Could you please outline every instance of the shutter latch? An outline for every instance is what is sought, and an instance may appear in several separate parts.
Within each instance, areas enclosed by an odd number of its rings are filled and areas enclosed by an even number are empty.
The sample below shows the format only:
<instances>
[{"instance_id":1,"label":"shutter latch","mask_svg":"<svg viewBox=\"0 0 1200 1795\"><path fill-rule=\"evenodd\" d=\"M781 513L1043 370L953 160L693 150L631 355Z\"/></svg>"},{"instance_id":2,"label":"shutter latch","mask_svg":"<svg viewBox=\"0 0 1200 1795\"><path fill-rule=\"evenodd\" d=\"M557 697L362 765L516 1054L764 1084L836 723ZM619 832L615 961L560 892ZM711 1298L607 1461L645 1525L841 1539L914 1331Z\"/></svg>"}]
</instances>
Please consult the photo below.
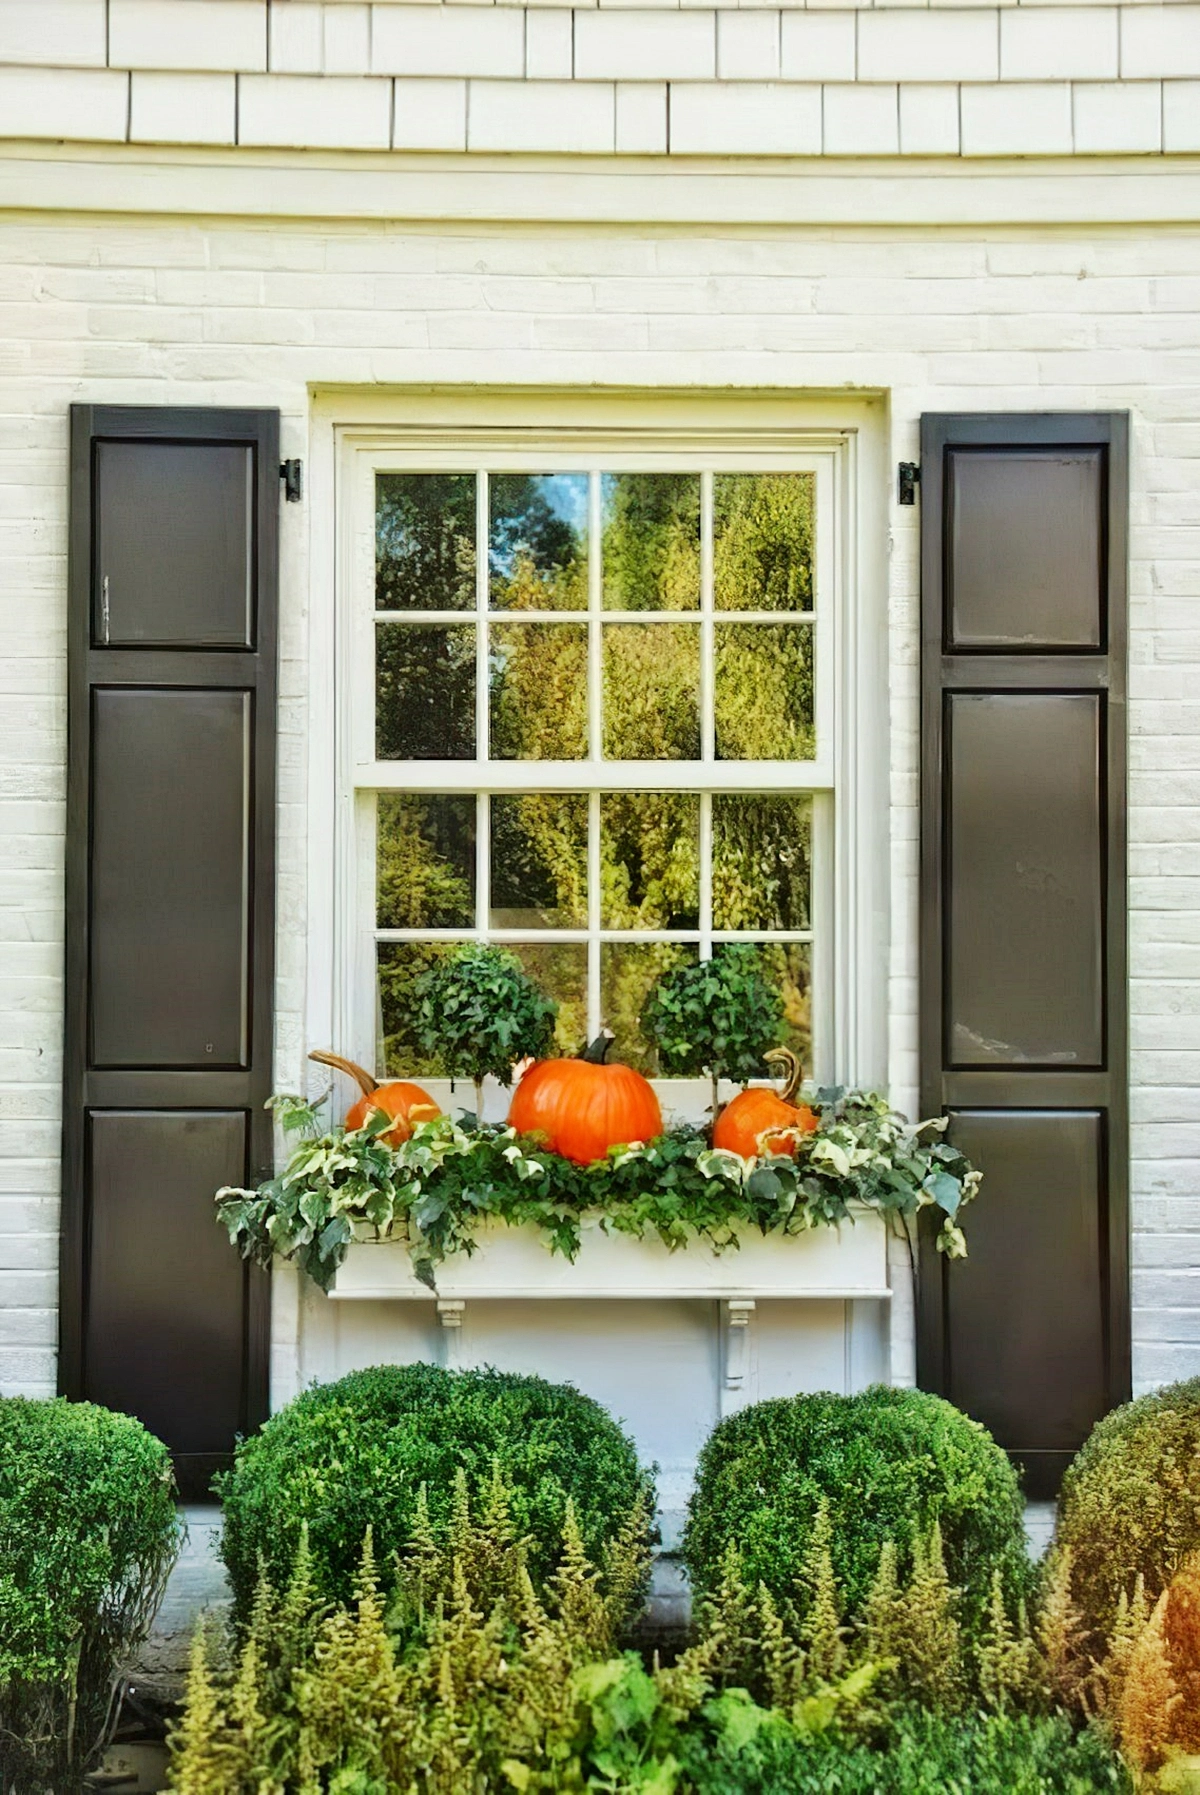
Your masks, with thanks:
<instances>
[{"instance_id":1,"label":"shutter latch","mask_svg":"<svg viewBox=\"0 0 1200 1795\"><path fill-rule=\"evenodd\" d=\"M902 506L912 506L916 504L917 490L920 480L920 465L912 462L900 462L898 469L898 503Z\"/></svg>"},{"instance_id":2,"label":"shutter latch","mask_svg":"<svg viewBox=\"0 0 1200 1795\"><path fill-rule=\"evenodd\" d=\"M279 473L284 483L285 497L288 502L299 502L303 495L303 464L299 458L285 460L280 464Z\"/></svg>"}]
</instances>

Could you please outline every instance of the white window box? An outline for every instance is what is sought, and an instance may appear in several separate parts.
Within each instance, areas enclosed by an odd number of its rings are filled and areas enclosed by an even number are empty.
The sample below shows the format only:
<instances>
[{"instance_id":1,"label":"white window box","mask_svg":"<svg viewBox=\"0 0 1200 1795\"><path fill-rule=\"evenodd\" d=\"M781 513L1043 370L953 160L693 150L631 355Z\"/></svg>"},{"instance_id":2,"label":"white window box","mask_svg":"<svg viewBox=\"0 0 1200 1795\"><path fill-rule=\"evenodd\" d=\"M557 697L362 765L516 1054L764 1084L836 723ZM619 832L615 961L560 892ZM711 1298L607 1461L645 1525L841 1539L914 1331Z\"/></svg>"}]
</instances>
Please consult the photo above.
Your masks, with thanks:
<instances>
[{"instance_id":1,"label":"white window box","mask_svg":"<svg viewBox=\"0 0 1200 1795\"><path fill-rule=\"evenodd\" d=\"M775 1298L888 1299L886 1223L876 1212L863 1208L842 1227L820 1226L800 1234L743 1232L740 1246L718 1254L699 1238L673 1252L654 1234L640 1238L603 1227L600 1215L583 1218L581 1248L574 1262L549 1249L543 1232L531 1224L514 1227L493 1221L480 1224L478 1251L453 1255L436 1268L436 1294L414 1276L406 1243L397 1239L352 1243L330 1293L334 1299L435 1301L442 1305L472 1300L591 1299L676 1299L753 1300Z\"/></svg>"}]
</instances>

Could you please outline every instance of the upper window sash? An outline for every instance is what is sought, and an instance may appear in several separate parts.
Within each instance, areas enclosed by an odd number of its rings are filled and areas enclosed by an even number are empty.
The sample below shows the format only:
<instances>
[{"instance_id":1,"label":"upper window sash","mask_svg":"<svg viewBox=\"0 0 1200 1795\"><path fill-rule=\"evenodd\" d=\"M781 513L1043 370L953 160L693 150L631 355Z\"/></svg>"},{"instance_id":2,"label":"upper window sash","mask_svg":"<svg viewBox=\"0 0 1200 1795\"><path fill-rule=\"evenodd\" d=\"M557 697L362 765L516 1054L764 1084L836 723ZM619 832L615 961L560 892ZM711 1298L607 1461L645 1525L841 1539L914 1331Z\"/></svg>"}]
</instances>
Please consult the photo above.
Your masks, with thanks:
<instances>
[{"instance_id":1,"label":"upper window sash","mask_svg":"<svg viewBox=\"0 0 1200 1795\"><path fill-rule=\"evenodd\" d=\"M352 789L459 791L537 789L780 791L828 790L834 786L838 702L835 607L837 600L836 451L749 447L718 435L664 450L593 444L551 432L529 431L500 449L461 433L454 443L432 448L426 435L409 450L360 451L354 458L351 492L352 587L357 597L344 621L343 642L352 674L353 703L345 734ZM473 624L476 628L539 621L578 624L588 629L589 681L594 693L587 757L565 761L484 759L479 750L488 737L488 656L476 654L476 758L448 760L376 759L375 710L376 627L379 622ZM814 598L811 611L717 613L714 602L712 552L713 474L774 472L808 472L815 476ZM701 474L702 546L700 605L696 611L664 613L618 612L604 609L600 544L599 477L608 472L695 472ZM589 578L586 610L513 613L493 608L489 587L487 475L532 470L545 474L586 472L589 476ZM378 473L471 473L477 483L475 608L452 611L375 610L375 504ZM754 762L716 759L714 720L715 629L723 620L813 628L814 635L816 759ZM654 619L699 628L701 754L694 760L631 761L605 758L601 750L602 631L652 623Z\"/></svg>"}]
</instances>

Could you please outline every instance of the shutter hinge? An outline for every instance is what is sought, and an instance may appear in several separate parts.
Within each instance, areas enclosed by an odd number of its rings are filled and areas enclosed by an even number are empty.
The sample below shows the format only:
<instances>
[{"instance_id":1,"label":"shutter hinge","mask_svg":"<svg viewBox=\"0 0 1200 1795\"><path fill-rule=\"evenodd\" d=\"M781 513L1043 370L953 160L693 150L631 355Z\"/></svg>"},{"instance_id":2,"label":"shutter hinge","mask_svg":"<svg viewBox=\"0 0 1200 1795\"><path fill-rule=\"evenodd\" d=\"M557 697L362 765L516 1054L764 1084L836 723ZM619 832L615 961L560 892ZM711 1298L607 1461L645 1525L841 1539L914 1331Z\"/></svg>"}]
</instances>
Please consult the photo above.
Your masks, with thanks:
<instances>
[{"instance_id":1,"label":"shutter hinge","mask_svg":"<svg viewBox=\"0 0 1200 1795\"><path fill-rule=\"evenodd\" d=\"M900 462L898 470L898 503L902 506L912 506L916 504L917 490L920 480L920 465L912 462Z\"/></svg>"},{"instance_id":2,"label":"shutter hinge","mask_svg":"<svg viewBox=\"0 0 1200 1795\"><path fill-rule=\"evenodd\" d=\"M285 497L288 502L299 502L303 495L303 465L301 460L297 458L285 460L280 464L279 473L284 483Z\"/></svg>"}]
</instances>

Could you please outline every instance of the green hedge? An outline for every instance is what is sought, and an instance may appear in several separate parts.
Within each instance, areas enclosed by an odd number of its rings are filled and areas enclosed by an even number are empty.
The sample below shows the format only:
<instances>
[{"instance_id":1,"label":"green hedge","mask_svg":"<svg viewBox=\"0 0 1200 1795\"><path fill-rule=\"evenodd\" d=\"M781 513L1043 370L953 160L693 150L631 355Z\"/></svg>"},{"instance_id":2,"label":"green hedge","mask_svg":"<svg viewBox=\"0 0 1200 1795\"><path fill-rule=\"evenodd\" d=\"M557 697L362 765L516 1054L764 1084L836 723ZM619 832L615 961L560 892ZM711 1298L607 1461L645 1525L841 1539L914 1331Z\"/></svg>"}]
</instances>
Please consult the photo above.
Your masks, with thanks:
<instances>
[{"instance_id":1,"label":"green hedge","mask_svg":"<svg viewBox=\"0 0 1200 1795\"><path fill-rule=\"evenodd\" d=\"M793 1598L820 1501L828 1501L833 1529L833 1569L852 1613L867 1595L886 1537L901 1543L939 1523L950 1579L965 1591L964 1621L972 1633L986 1604L994 1568L1015 1598L1029 1578L1021 1493L1015 1471L987 1431L937 1396L876 1386L854 1397L822 1393L759 1403L720 1422L701 1453L682 1550L695 1589L713 1589L727 1544L739 1544L748 1583L762 1581L779 1600Z\"/></svg>"},{"instance_id":2,"label":"green hedge","mask_svg":"<svg viewBox=\"0 0 1200 1795\"><path fill-rule=\"evenodd\" d=\"M0 1398L0 1787L27 1790L62 1786L84 1766L105 1729L115 1667L141 1638L153 1617L180 1540L172 1471L166 1448L135 1420L89 1404Z\"/></svg>"},{"instance_id":3,"label":"green hedge","mask_svg":"<svg viewBox=\"0 0 1200 1795\"><path fill-rule=\"evenodd\" d=\"M916 1713L899 1724L881 1748L846 1743L834 1737L797 1748L794 1733L776 1717L745 1744L706 1729L684 1733L679 1754L695 1795L1099 1795L1103 1791L1132 1795L1131 1777L1109 1745L1095 1732L1076 1733L1067 1720L1003 1715L946 1718Z\"/></svg>"},{"instance_id":4,"label":"green hedge","mask_svg":"<svg viewBox=\"0 0 1200 1795\"><path fill-rule=\"evenodd\" d=\"M382 1567L410 1541L419 1493L424 1484L435 1532L448 1524L456 1469L463 1468L472 1495L490 1482L496 1464L512 1489L512 1514L518 1532L531 1536L530 1569L536 1580L548 1574L557 1559L568 1497L573 1499L588 1555L598 1562L604 1544L619 1528L648 1484L631 1440L599 1404L570 1386L534 1377L488 1370L453 1373L428 1364L371 1368L304 1392L238 1448L233 1469L219 1481L226 1514L222 1550L240 1615L247 1613L261 1562L280 1588L288 1579L303 1527L307 1526L317 1586L328 1599L349 1599L368 1526Z\"/></svg>"},{"instance_id":5,"label":"green hedge","mask_svg":"<svg viewBox=\"0 0 1200 1795\"><path fill-rule=\"evenodd\" d=\"M1200 1383L1199 1379L1173 1385L1119 1408L1100 1421L1068 1470L1060 1496L1057 1539L1073 1553L1073 1594L1094 1637L1107 1635L1122 1591L1131 1594L1138 1574L1144 1577L1149 1601L1154 1602L1185 1557L1200 1549Z\"/></svg>"}]
</instances>

